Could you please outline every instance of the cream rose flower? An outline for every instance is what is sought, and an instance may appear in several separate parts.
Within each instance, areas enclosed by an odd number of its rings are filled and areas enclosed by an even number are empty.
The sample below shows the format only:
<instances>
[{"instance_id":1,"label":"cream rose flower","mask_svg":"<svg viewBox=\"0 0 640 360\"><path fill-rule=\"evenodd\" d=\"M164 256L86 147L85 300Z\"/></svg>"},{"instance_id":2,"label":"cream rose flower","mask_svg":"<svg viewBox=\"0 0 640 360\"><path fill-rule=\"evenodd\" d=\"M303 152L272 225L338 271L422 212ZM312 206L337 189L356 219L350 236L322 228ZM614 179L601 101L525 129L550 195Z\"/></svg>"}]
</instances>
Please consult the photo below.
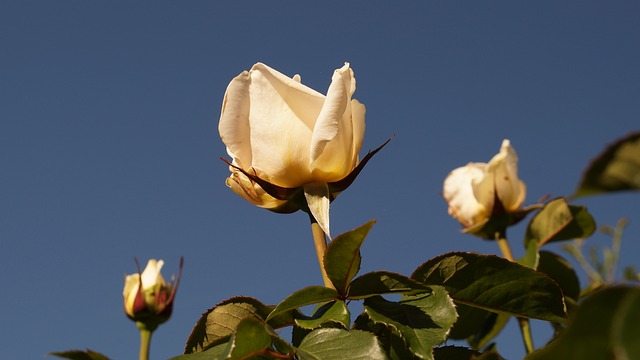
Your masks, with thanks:
<instances>
[{"instance_id":1,"label":"cream rose flower","mask_svg":"<svg viewBox=\"0 0 640 360\"><path fill-rule=\"evenodd\" d=\"M349 177L359 164L358 154L361 149L365 130L365 106L351 97L357 87L353 72L348 63L335 71L326 96L302 84L298 75L290 78L261 63L256 63L251 70L242 73L231 81L225 93L219 124L219 133L232 159L227 185L235 192L253 204L277 212L288 213L300 209L300 205L291 201L301 189L309 209L328 236L329 234L328 211L330 201L354 180Z\"/></svg>"},{"instance_id":2,"label":"cream rose flower","mask_svg":"<svg viewBox=\"0 0 640 360\"><path fill-rule=\"evenodd\" d=\"M520 210L526 195L526 185L518 178L517 167L518 159L515 150L511 146L510 141L505 139L502 144L500 152L487 163L472 163L454 170L449 174L444 183L443 196L448 204L448 210L450 215L458 220L466 229L486 222L495 212L503 212L512 213Z\"/></svg>"}]
</instances>

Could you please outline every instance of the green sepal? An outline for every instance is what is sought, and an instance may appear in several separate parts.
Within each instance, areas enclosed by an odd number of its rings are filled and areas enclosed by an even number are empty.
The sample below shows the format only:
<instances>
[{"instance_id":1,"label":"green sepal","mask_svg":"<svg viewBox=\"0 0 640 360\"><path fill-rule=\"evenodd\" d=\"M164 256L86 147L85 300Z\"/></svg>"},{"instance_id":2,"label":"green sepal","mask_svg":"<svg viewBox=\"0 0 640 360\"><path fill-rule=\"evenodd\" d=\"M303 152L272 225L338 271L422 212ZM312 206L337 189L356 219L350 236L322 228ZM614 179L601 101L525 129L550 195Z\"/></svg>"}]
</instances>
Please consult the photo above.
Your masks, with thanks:
<instances>
[{"instance_id":1,"label":"green sepal","mask_svg":"<svg viewBox=\"0 0 640 360\"><path fill-rule=\"evenodd\" d=\"M303 191L309 213L312 216L328 238L331 239L329 210L330 206L330 197L328 185L326 183L314 182L315 183L310 183L303 186Z\"/></svg>"},{"instance_id":2,"label":"green sepal","mask_svg":"<svg viewBox=\"0 0 640 360\"><path fill-rule=\"evenodd\" d=\"M507 228L520 222L532 211L541 207L538 203L513 212L506 212L503 207L498 198L496 197L494 204L494 208L490 217L471 226L463 229L462 232L474 235L486 240L494 240L505 237Z\"/></svg>"}]
</instances>

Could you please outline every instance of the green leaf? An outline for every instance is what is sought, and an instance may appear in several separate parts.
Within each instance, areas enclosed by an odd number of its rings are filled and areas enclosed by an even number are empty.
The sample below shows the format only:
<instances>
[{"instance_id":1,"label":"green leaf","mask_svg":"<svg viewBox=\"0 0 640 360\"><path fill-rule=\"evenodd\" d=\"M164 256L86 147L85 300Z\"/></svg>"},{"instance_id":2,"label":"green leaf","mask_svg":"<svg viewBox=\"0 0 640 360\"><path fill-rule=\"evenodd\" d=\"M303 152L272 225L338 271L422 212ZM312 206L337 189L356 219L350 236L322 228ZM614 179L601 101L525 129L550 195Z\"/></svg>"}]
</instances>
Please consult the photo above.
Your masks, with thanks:
<instances>
[{"instance_id":1,"label":"green leaf","mask_svg":"<svg viewBox=\"0 0 640 360\"><path fill-rule=\"evenodd\" d=\"M548 242L565 240L589 237L595 230L596 226L593 218L583 206L579 206L569 205L564 198L557 198L547 203L533 218L528 226L525 238L525 247L527 247L531 241L536 241L538 248Z\"/></svg>"},{"instance_id":2,"label":"green leaf","mask_svg":"<svg viewBox=\"0 0 640 360\"><path fill-rule=\"evenodd\" d=\"M372 296L393 293L399 293L417 290L417 291L430 289L427 286L405 276L400 274L384 271L375 271L363 275L353 280L349 287L347 299L363 299Z\"/></svg>"},{"instance_id":3,"label":"green leaf","mask_svg":"<svg viewBox=\"0 0 640 360\"><path fill-rule=\"evenodd\" d=\"M202 351L213 345L214 345L230 336L234 331L236 327L243 318L251 316L261 319L266 319L272 308L251 297L235 297L224 301L203 313L193 329L185 345L185 354Z\"/></svg>"},{"instance_id":4,"label":"green leaf","mask_svg":"<svg viewBox=\"0 0 640 360\"><path fill-rule=\"evenodd\" d=\"M302 341L311 331L316 330L305 329L297 326L293 326L292 330L291 343L293 346L298 347Z\"/></svg>"},{"instance_id":5,"label":"green leaf","mask_svg":"<svg viewBox=\"0 0 640 360\"><path fill-rule=\"evenodd\" d=\"M539 251L538 244L534 241L530 241L526 246L526 250L525 255L521 258L516 260L517 263L531 269L536 270L538 266L539 260L540 254L539 256Z\"/></svg>"},{"instance_id":6,"label":"green leaf","mask_svg":"<svg viewBox=\"0 0 640 360\"><path fill-rule=\"evenodd\" d=\"M445 346L443 347L439 347L434 349L434 358L437 360L468 360L477 358L480 354L479 352L465 347L455 346Z\"/></svg>"},{"instance_id":7,"label":"green leaf","mask_svg":"<svg viewBox=\"0 0 640 360\"><path fill-rule=\"evenodd\" d=\"M577 275L570 263L561 256L551 252L541 250L539 264L537 270L550 276L561 288L565 296L575 301L578 300L580 292L580 283Z\"/></svg>"},{"instance_id":8,"label":"green leaf","mask_svg":"<svg viewBox=\"0 0 640 360\"><path fill-rule=\"evenodd\" d=\"M478 349L482 349L488 344L497 336L498 336L507 324L511 316L504 314L498 314L492 313L492 317L488 318L480 332L479 332L471 339L470 343L474 348Z\"/></svg>"},{"instance_id":9,"label":"green leaf","mask_svg":"<svg viewBox=\"0 0 640 360\"><path fill-rule=\"evenodd\" d=\"M499 353L495 344L492 344L492 345L485 349L482 354L475 359L473 360L504 360L504 359Z\"/></svg>"},{"instance_id":10,"label":"green leaf","mask_svg":"<svg viewBox=\"0 0 640 360\"><path fill-rule=\"evenodd\" d=\"M583 301L572 315L569 325L563 333L554 341L545 347L530 354L525 360L603 359L640 359L640 295L640 287L621 287L612 287L597 291Z\"/></svg>"},{"instance_id":11,"label":"green leaf","mask_svg":"<svg viewBox=\"0 0 640 360\"><path fill-rule=\"evenodd\" d=\"M276 334L272 327L256 317L247 317L239 321L231 337L227 337L228 341L219 343L201 352L186 354L171 358L173 360L218 360L261 359L272 359L281 358L295 352L294 348Z\"/></svg>"},{"instance_id":12,"label":"green leaf","mask_svg":"<svg viewBox=\"0 0 640 360\"><path fill-rule=\"evenodd\" d=\"M395 360L414 359L415 355L410 351L402 338L392 327L372 321L366 313L361 313L356 319L353 326L353 329L367 331L376 335L382 347L385 351L390 360Z\"/></svg>"},{"instance_id":13,"label":"green leaf","mask_svg":"<svg viewBox=\"0 0 640 360\"><path fill-rule=\"evenodd\" d=\"M248 317L241 320L238 324L235 332L232 336L223 358L228 359L241 359L252 353L256 353L271 347L272 343L272 336L278 336L268 329L266 324L262 321L253 317Z\"/></svg>"},{"instance_id":14,"label":"green leaf","mask_svg":"<svg viewBox=\"0 0 640 360\"><path fill-rule=\"evenodd\" d=\"M331 241L324 256L324 266L329 278L340 295L346 295L349 284L360 268L361 259L360 248L369 231L375 222L375 220L373 220L355 229L340 235Z\"/></svg>"},{"instance_id":15,"label":"green leaf","mask_svg":"<svg viewBox=\"0 0 640 360\"><path fill-rule=\"evenodd\" d=\"M180 355L172 358L169 360L223 360L225 355L229 346L229 342L222 342L203 351Z\"/></svg>"},{"instance_id":16,"label":"green leaf","mask_svg":"<svg viewBox=\"0 0 640 360\"><path fill-rule=\"evenodd\" d=\"M636 271L635 267L630 265L624 267L623 272L623 280L626 281L640 281L640 273Z\"/></svg>"},{"instance_id":17,"label":"green leaf","mask_svg":"<svg viewBox=\"0 0 640 360\"><path fill-rule=\"evenodd\" d=\"M640 132L634 132L608 146L607 149L591 162L584 174L582 179L574 196L575 197L627 190L640 190Z\"/></svg>"},{"instance_id":18,"label":"green leaf","mask_svg":"<svg viewBox=\"0 0 640 360\"><path fill-rule=\"evenodd\" d=\"M546 275L502 258L495 256L461 252L456 252L439 256L426 262L416 269L410 277L428 285L440 285L445 287L451 297L456 302L498 313L563 323L566 319L564 300L562 292L558 285Z\"/></svg>"},{"instance_id":19,"label":"green leaf","mask_svg":"<svg viewBox=\"0 0 640 360\"><path fill-rule=\"evenodd\" d=\"M387 345L383 344L383 348L387 349L387 354L390 359L397 360L415 359L415 356L407 346L404 340L401 336L387 327L386 335L387 339ZM380 335L377 336L380 338Z\"/></svg>"},{"instance_id":20,"label":"green leaf","mask_svg":"<svg viewBox=\"0 0 640 360\"><path fill-rule=\"evenodd\" d=\"M267 320L272 319L284 313L298 308L303 306L315 304L332 301L338 299L340 297L337 291L333 289L321 286L310 286L297 291L289 296L276 306L276 308L268 315Z\"/></svg>"},{"instance_id":21,"label":"green leaf","mask_svg":"<svg viewBox=\"0 0 640 360\"><path fill-rule=\"evenodd\" d=\"M450 339L466 339L470 346L474 349L482 349L494 338L500 333L507 323L511 316L487 311L482 309L461 304L457 304L458 319L449 335Z\"/></svg>"},{"instance_id":22,"label":"green leaf","mask_svg":"<svg viewBox=\"0 0 640 360\"><path fill-rule=\"evenodd\" d=\"M104 355L89 349L85 350L86 351L80 350L71 350L59 352L55 352L49 353L49 355L74 360L109 360L109 358Z\"/></svg>"},{"instance_id":23,"label":"green leaf","mask_svg":"<svg viewBox=\"0 0 640 360\"><path fill-rule=\"evenodd\" d=\"M340 329L327 328L325 329L317 329L307 335L301 343L298 349L298 355L300 360L342 360L346 359L355 360L380 360L387 359L386 355L376 337L372 334L368 332L353 330L349 331Z\"/></svg>"},{"instance_id":24,"label":"green leaf","mask_svg":"<svg viewBox=\"0 0 640 360\"><path fill-rule=\"evenodd\" d=\"M404 295L402 301L398 302L389 301L379 296L370 297L364 300L365 312L372 321L392 328L395 333L404 339L407 346L417 357L424 359L433 359L432 348L444 341L457 316L453 302L442 287L433 287L431 293L417 296Z\"/></svg>"},{"instance_id":25,"label":"green leaf","mask_svg":"<svg viewBox=\"0 0 640 360\"><path fill-rule=\"evenodd\" d=\"M321 305L314 313L311 317L302 317L294 320L297 326L304 329L315 329L326 323L335 323L340 324L347 330L350 326L350 313L345 302L341 300L337 300Z\"/></svg>"},{"instance_id":26,"label":"green leaf","mask_svg":"<svg viewBox=\"0 0 640 360\"><path fill-rule=\"evenodd\" d=\"M488 352L486 351L474 359L475 360L504 360L504 359L499 353L495 352Z\"/></svg>"},{"instance_id":27,"label":"green leaf","mask_svg":"<svg viewBox=\"0 0 640 360\"><path fill-rule=\"evenodd\" d=\"M480 332L486 326L485 324L491 316L495 318L496 314L476 307L473 307L462 304L457 304L456 310L458 314L458 318L451 331L449 334L449 338L454 339L467 339Z\"/></svg>"},{"instance_id":28,"label":"green leaf","mask_svg":"<svg viewBox=\"0 0 640 360\"><path fill-rule=\"evenodd\" d=\"M504 360L493 347L488 348L482 353L475 350L463 347L455 346L446 346L440 347L434 349L435 360Z\"/></svg>"}]
</instances>

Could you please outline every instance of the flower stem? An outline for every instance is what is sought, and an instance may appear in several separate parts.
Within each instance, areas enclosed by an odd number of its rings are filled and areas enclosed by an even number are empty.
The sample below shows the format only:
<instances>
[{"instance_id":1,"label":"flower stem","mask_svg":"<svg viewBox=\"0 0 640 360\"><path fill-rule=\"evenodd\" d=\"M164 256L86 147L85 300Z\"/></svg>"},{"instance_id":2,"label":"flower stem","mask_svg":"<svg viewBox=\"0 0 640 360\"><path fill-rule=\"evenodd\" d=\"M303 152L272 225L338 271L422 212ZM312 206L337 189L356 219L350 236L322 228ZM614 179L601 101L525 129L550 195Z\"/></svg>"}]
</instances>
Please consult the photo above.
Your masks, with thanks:
<instances>
[{"instance_id":1,"label":"flower stem","mask_svg":"<svg viewBox=\"0 0 640 360\"><path fill-rule=\"evenodd\" d=\"M325 234L318 223L313 216L314 215L309 214L311 222L311 228L315 247L320 268L325 287L334 288L334 287L327 275L326 270L324 266L324 255L326 251L327 247L326 239Z\"/></svg>"},{"instance_id":2,"label":"flower stem","mask_svg":"<svg viewBox=\"0 0 640 360\"><path fill-rule=\"evenodd\" d=\"M520 327L523 340L526 352L530 353L534 351L534 347L532 335L529 320L525 318L518 317L517 319ZM504 258L510 261L515 262L513 255L505 235L496 234L496 241L501 251Z\"/></svg>"},{"instance_id":3,"label":"flower stem","mask_svg":"<svg viewBox=\"0 0 640 360\"><path fill-rule=\"evenodd\" d=\"M529 320L525 318L518 318L523 340L527 354L533 352L535 348L534 347L531 330Z\"/></svg>"},{"instance_id":4,"label":"flower stem","mask_svg":"<svg viewBox=\"0 0 640 360\"><path fill-rule=\"evenodd\" d=\"M139 360L149 360L149 355L151 338L153 331L146 326L140 322L137 323L140 334L140 345Z\"/></svg>"},{"instance_id":5,"label":"flower stem","mask_svg":"<svg viewBox=\"0 0 640 360\"><path fill-rule=\"evenodd\" d=\"M564 250L574 257L577 262L586 273L591 283L589 287L593 285L598 285L598 286L604 282L604 280L599 272L595 269L591 265L587 260L584 255L582 251L582 247L583 239L576 239L569 244L564 247ZM583 293L579 295L582 297Z\"/></svg>"},{"instance_id":6,"label":"flower stem","mask_svg":"<svg viewBox=\"0 0 640 360\"><path fill-rule=\"evenodd\" d=\"M626 218L621 218L617 223L613 231L611 251L611 263L608 270L607 278L607 282L611 283L615 281L616 273L618 266L621 247L623 231L628 222Z\"/></svg>"},{"instance_id":7,"label":"flower stem","mask_svg":"<svg viewBox=\"0 0 640 360\"><path fill-rule=\"evenodd\" d=\"M514 258L512 252L505 236L498 236L496 239L498 245L501 251L504 258L510 261L514 262Z\"/></svg>"}]
</instances>

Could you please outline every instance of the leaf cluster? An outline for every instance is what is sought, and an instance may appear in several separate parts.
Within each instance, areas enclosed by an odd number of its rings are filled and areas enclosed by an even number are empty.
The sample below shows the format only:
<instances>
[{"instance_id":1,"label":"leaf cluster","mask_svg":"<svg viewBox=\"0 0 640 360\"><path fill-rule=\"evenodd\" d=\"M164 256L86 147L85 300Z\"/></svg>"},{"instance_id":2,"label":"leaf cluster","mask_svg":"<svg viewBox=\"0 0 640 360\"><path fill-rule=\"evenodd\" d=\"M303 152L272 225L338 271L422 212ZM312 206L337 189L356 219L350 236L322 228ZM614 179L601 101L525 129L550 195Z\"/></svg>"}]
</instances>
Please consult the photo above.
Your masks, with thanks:
<instances>
[{"instance_id":1,"label":"leaf cluster","mask_svg":"<svg viewBox=\"0 0 640 360\"><path fill-rule=\"evenodd\" d=\"M517 220L521 220L530 213L534 214L527 227L524 239L525 255L513 262L494 256L462 252L445 254L426 261L409 276L386 271L376 271L358 275L361 262L360 248L373 225L373 221L337 237L329 244L323 265L334 288L312 286L296 291L274 306L267 306L252 298L232 298L217 305L203 314L187 341L185 354L175 359L267 359L344 359L346 353L350 359L501 359L495 346L490 343L511 318L548 320L555 328L558 340L528 356L532 359L568 357L584 335L603 339L612 334L635 334L638 330L630 325L629 318L635 318L640 299L637 288L618 288L606 289L591 296L581 292L577 274L568 261L556 253L541 248L547 244L590 237L596 229L595 221L584 206L570 204L568 198L560 197L526 209ZM640 134L633 134L610 147L588 168L575 196L640 188L634 181L639 173ZM592 342L593 352L585 350L584 354L613 354L620 350L627 355L636 351L626 335L616 341ZM470 347L437 346L449 338L467 340ZM608 301L616 301L606 314L595 318L589 314ZM352 323L349 302L362 301L363 310ZM292 327L292 340L289 344L277 334L284 327ZM303 314L300 308L315 306L310 316ZM596 326L600 332L589 332Z\"/></svg>"},{"instance_id":2,"label":"leaf cluster","mask_svg":"<svg viewBox=\"0 0 640 360\"><path fill-rule=\"evenodd\" d=\"M588 238L596 231L596 223L585 207L571 204L568 198L559 197L530 207L514 218L499 219L489 227L504 236L507 227L533 213L524 236L525 255L514 262L496 256L465 252L456 252L440 255L421 264L409 276L387 271L375 271L359 275L362 258L359 250L376 221L370 222L338 236L328 245L323 264L332 287L310 286L296 291L275 305L266 305L252 297L234 297L223 301L204 312L196 323L185 344L184 353L173 360L228 359L290 359L313 360L372 359L502 359L492 340L500 333L511 317L548 321L555 328L555 337L549 344L527 355L526 359L640 359L640 287L632 285L581 288L576 272L563 256L542 248L552 243ZM634 133L612 144L587 169L574 197L619 191L640 189L640 133ZM69 359L103 360L108 357L90 350L74 350L50 354ZM447 339L466 339L470 347L441 346ZM350 303L362 302L362 311L352 320ZM285 328L291 329L291 342L280 337ZM308 315L302 311L311 306L313 310Z\"/></svg>"},{"instance_id":3,"label":"leaf cluster","mask_svg":"<svg viewBox=\"0 0 640 360\"><path fill-rule=\"evenodd\" d=\"M346 353L350 359L434 359L435 354L447 358L459 353L467 357L481 354L471 349L445 347L434 352L434 348L446 340L459 316L456 307L563 323L566 317L563 293L554 281L540 272L495 256L459 252L442 255L420 265L410 277L387 271L376 271L357 276L361 261L360 248L375 221L371 221L360 227L336 237L329 245L325 257L324 265L334 288L312 286L296 291L274 306L265 305L253 298L243 297L226 300L205 312L198 321L187 341L184 354L174 359L344 359ZM352 323L348 302L362 301L363 310ZM292 327L292 342L288 343L277 334L284 327ZM315 304L313 312L309 315L303 314L300 309ZM386 298L394 294L397 300Z\"/></svg>"}]
</instances>

